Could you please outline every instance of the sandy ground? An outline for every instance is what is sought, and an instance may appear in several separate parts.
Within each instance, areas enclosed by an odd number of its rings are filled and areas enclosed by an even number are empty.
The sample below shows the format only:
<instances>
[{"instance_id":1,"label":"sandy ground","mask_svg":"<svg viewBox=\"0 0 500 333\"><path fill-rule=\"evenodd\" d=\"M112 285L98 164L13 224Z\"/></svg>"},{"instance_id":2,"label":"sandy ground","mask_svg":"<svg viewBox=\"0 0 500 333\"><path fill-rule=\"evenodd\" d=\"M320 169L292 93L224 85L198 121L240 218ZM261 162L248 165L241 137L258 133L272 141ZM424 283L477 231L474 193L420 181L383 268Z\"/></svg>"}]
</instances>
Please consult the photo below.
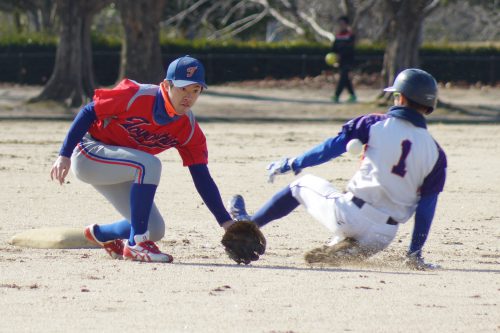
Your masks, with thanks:
<instances>
[{"instance_id":1,"label":"sandy ground","mask_svg":"<svg viewBox=\"0 0 500 333\"><path fill-rule=\"evenodd\" d=\"M256 87L248 87L243 83L221 86L210 86L208 90L204 92L196 106L198 119L205 121L245 121L249 119L257 120L291 122L302 121L345 121L355 116L372 112L386 112L387 106L376 104L376 98L381 90L371 88L361 87L356 90L359 103L355 104L344 103L338 104L332 103L331 98L333 87L325 87L321 89L303 88L282 88L274 86L270 88ZM454 109L439 107L434 113L431 121L436 122L444 121L449 122L500 122L500 86L495 87L485 86L481 88L441 88L439 94L440 102L451 104ZM35 86L16 86L0 84L0 119L71 119L79 109L69 110L57 104L49 102L43 102L32 104L24 103L30 98L35 96L41 91L41 87ZM341 101L347 99L346 92L341 97Z\"/></svg>"},{"instance_id":2,"label":"sandy ground","mask_svg":"<svg viewBox=\"0 0 500 333\"><path fill-rule=\"evenodd\" d=\"M304 252L325 242L329 233L301 209L262 229L268 239L268 251L262 259L250 266L237 266L227 258L219 242L223 233L194 189L189 175L174 150L159 155L164 163L162 179L156 201L167 222L167 234L158 245L175 257L174 264L144 264L109 259L101 249L33 249L13 246L8 243L13 236L28 229L46 227L82 227L91 223L108 223L120 218L111 206L90 187L70 175L67 184L60 186L50 181L49 171L70 122L35 120L29 121L3 120L0 125L0 199L3 208L0 213L0 306L2 310L0 332L90 332L143 330L153 332L340 332L498 332L500 328L500 189L500 125L494 124L431 123L430 130L448 154L449 169L445 192L441 195L432 231L425 248L426 260L443 266L439 271L409 271L400 260L410 240L412 222L402 226L394 243L386 250L362 264L339 267L308 267L302 258ZM281 100L272 117L282 111L292 118L306 112L313 121L234 122L224 121L201 122L210 147L210 169L225 200L237 192L245 195L249 210L254 211L275 192L295 178L289 174L278 178L275 184L266 184L266 163L285 156L292 156L336 133L342 123L327 119L326 110L353 116L362 110L342 105L336 108L323 97L310 96L318 102L310 108L308 103ZM308 171L331 181L342 189L360 162L356 158L345 156ZM221 108L239 110L233 117L242 117L256 110L271 118L266 109L274 102L262 94L253 102L235 97L229 102L220 100ZM216 94L204 96L195 112L202 118L217 119ZM272 95L274 99L295 99L291 96ZM4 115L16 110L0 107ZM360 97L368 99L370 91ZM445 114L438 110L436 117Z\"/></svg>"}]
</instances>

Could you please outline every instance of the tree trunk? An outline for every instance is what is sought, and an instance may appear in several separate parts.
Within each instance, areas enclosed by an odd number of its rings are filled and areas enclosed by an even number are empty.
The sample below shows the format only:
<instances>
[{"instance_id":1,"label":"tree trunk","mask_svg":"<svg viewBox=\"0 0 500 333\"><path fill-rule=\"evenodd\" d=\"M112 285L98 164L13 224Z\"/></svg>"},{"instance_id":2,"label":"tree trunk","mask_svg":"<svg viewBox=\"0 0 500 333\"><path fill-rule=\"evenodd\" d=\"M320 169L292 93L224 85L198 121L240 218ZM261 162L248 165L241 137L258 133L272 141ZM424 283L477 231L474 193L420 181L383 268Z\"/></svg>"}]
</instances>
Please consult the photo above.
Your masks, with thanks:
<instances>
[{"instance_id":1,"label":"tree trunk","mask_svg":"<svg viewBox=\"0 0 500 333\"><path fill-rule=\"evenodd\" d=\"M61 24L58 47L56 53L55 66L52 75L39 96L35 97L32 101L53 100L64 102L70 106L75 107L81 105L86 96L83 91L82 78L82 18L84 14L81 10L81 2L85 0L73 1L58 0L56 5L57 7L57 13Z\"/></svg>"},{"instance_id":2,"label":"tree trunk","mask_svg":"<svg viewBox=\"0 0 500 333\"><path fill-rule=\"evenodd\" d=\"M83 104L84 101L92 97L95 85L94 81L92 64L92 52L90 36L90 30L92 18L96 12L104 7L110 1L84 0L66 1L68 0L58 0L56 4L56 9L61 25L58 45L53 73L41 93L30 101L35 102L45 100L53 100L62 102L71 107L77 107Z\"/></svg>"},{"instance_id":3,"label":"tree trunk","mask_svg":"<svg viewBox=\"0 0 500 333\"><path fill-rule=\"evenodd\" d=\"M122 47L119 79L126 77L144 83L157 83L164 79L165 74L165 70L162 63L159 36L159 25L165 4L165 1L138 0L118 0L117 2L125 32Z\"/></svg>"},{"instance_id":4,"label":"tree trunk","mask_svg":"<svg viewBox=\"0 0 500 333\"><path fill-rule=\"evenodd\" d=\"M82 45L84 46L82 49L82 79L83 89L86 96L92 97L94 92L95 85L95 78L93 68L93 62L91 34L91 28L93 17L106 6L112 2L112 0L87 0L82 5L82 9L86 14L82 20Z\"/></svg>"},{"instance_id":5,"label":"tree trunk","mask_svg":"<svg viewBox=\"0 0 500 333\"><path fill-rule=\"evenodd\" d=\"M429 5L433 4L434 0L415 0L411 1L389 0L384 0L384 13L386 13L388 24L386 34L387 44L384 55L382 74L383 81L382 83L384 87L390 86L393 82L398 73L407 68L419 66L419 50L422 43L422 32L424 19L428 15Z\"/></svg>"}]
</instances>

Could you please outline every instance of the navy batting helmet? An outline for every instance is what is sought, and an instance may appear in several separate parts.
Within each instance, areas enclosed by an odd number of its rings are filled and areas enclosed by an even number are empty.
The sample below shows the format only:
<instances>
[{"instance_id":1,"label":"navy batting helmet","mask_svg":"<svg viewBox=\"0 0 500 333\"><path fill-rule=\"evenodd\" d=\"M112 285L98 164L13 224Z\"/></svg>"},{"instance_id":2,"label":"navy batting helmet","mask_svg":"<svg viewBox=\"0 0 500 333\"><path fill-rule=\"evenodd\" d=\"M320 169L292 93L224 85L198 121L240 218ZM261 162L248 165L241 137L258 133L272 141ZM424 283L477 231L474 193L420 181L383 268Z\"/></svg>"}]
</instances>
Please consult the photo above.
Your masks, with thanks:
<instances>
[{"instance_id":1,"label":"navy batting helmet","mask_svg":"<svg viewBox=\"0 0 500 333\"><path fill-rule=\"evenodd\" d=\"M412 68L404 70L398 74L392 86L385 89L383 91L392 92L399 92L412 101L416 103L429 108L428 113L431 113L435 108L437 100L437 85L436 81L432 75L420 69Z\"/></svg>"}]
</instances>

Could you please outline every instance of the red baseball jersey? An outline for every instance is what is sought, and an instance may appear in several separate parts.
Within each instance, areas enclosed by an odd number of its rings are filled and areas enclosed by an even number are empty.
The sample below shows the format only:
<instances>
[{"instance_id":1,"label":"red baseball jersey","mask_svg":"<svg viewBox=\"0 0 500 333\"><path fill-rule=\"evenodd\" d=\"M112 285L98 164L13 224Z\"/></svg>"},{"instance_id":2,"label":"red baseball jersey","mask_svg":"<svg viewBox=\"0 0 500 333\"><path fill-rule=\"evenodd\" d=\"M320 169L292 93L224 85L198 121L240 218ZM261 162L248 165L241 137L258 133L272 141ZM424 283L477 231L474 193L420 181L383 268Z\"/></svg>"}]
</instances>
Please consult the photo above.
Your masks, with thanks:
<instances>
[{"instance_id":1,"label":"red baseball jersey","mask_svg":"<svg viewBox=\"0 0 500 333\"><path fill-rule=\"evenodd\" d=\"M195 164L208 164L208 153L205 136L195 119L191 111L164 125L156 123L153 114L155 100L160 86L148 84L140 84L131 80L125 79L112 89L96 89L94 97L94 107L98 120L89 128L89 133L96 139L106 144L134 148L154 155L173 147L177 149L183 161L183 166L189 166Z\"/></svg>"}]
</instances>

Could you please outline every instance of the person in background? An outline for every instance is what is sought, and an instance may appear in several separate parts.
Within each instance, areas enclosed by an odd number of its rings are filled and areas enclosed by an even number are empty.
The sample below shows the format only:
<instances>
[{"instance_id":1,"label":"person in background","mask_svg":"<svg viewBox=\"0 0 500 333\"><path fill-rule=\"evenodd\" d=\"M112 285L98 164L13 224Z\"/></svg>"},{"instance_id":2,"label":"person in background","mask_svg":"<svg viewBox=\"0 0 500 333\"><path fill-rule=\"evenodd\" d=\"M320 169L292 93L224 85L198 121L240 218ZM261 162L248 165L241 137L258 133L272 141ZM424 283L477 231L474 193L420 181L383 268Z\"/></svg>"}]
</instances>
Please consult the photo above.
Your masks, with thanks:
<instances>
[{"instance_id":1,"label":"person in background","mask_svg":"<svg viewBox=\"0 0 500 333\"><path fill-rule=\"evenodd\" d=\"M349 20L347 16L341 16L338 20L338 31L335 36L335 39L332 46L332 51L337 54L338 66L340 73L340 77L336 87L335 93L332 99L335 103L339 103L341 94L344 89L347 89L350 95L348 102L355 103L357 100L350 77L350 72L354 66L355 52L354 46L355 44L355 36L349 24Z\"/></svg>"}]
</instances>

